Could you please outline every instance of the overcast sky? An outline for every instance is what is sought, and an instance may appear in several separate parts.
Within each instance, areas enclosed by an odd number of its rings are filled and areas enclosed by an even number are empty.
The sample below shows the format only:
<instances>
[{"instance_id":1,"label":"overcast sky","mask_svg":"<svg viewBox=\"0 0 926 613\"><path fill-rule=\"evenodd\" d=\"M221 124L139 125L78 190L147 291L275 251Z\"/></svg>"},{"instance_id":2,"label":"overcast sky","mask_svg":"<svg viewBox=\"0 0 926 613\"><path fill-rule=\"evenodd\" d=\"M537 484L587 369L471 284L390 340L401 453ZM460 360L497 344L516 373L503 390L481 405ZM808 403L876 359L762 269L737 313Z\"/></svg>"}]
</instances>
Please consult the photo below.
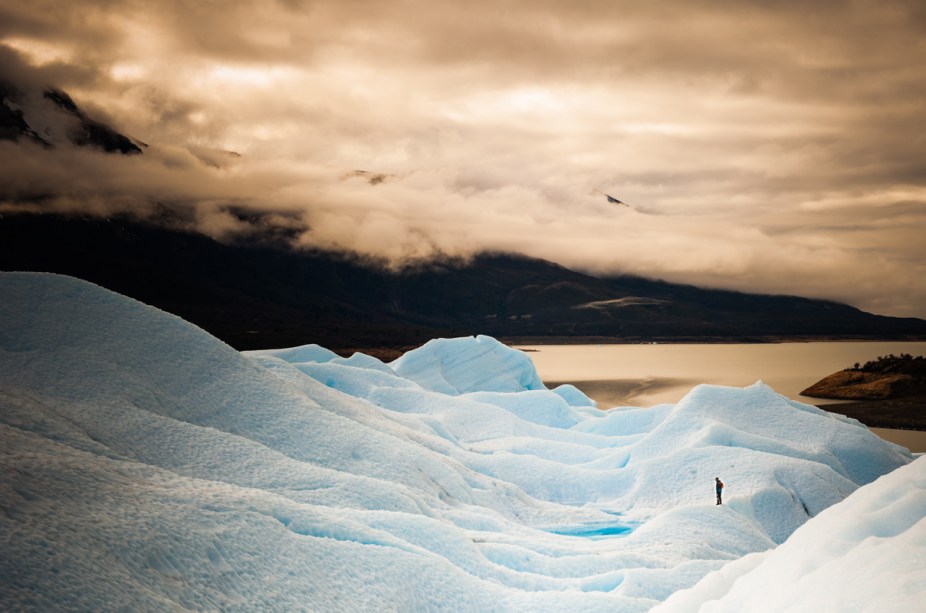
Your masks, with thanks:
<instances>
[{"instance_id":1,"label":"overcast sky","mask_svg":"<svg viewBox=\"0 0 926 613\"><path fill-rule=\"evenodd\" d=\"M881 314L926 317L926 8L921 0L642 1L596 0L427 1L297 0L223 2L216 0L0 0L0 61L7 79L25 85L62 87L89 114L150 145L144 155L127 158L61 146L51 150L0 141L0 206L108 210L149 210L155 203L190 207L201 230L217 237L242 229L227 208L235 206L273 213L278 223L303 228L300 244L350 250L400 261L439 254L466 255L483 249L515 251L593 273L630 273L705 286L835 299ZM605 192L631 206L608 203Z\"/></svg>"}]
</instances>

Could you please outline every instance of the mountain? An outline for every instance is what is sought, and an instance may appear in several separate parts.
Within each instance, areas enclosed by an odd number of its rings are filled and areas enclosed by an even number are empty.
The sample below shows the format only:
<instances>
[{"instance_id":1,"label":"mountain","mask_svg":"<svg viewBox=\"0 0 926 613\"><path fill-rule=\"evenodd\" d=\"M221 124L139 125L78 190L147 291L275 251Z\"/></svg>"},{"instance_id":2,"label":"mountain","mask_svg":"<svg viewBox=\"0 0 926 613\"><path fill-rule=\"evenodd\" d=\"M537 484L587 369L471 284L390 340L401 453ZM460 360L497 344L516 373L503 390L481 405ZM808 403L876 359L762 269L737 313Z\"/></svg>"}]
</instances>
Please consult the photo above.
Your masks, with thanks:
<instances>
[{"instance_id":1,"label":"mountain","mask_svg":"<svg viewBox=\"0 0 926 613\"><path fill-rule=\"evenodd\" d=\"M224 244L202 235L135 221L126 217L106 219L6 213L0 221L0 270L49 271L80 277L181 316L239 349L291 346L312 342L336 349L413 346L437 337L486 334L511 340L541 339L566 341L584 338L597 342L744 341L821 338L856 339L926 339L926 320L871 315L844 304L789 296L771 296L705 289L630 276L595 278L546 261L505 254L483 254L469 261L441 261L396 273L343 255L314 251L293 251L270 239Z\"/></svg>"},{"instance_id":2,"label":"mountain","mask_svg":"<svg viewBox=\"0 0 926 613\"><path fill-rule=\"evenodd\" d=\"M0 140L30 141L46 147L52 147L66 143L78 146L97 148L109 153L132 155L142 153L143 143L134 141L105 123L91 117L79 107L67 93L55 88L32 91L20 87L7 80L0 79Z\"/></svg>"}]
</instances>

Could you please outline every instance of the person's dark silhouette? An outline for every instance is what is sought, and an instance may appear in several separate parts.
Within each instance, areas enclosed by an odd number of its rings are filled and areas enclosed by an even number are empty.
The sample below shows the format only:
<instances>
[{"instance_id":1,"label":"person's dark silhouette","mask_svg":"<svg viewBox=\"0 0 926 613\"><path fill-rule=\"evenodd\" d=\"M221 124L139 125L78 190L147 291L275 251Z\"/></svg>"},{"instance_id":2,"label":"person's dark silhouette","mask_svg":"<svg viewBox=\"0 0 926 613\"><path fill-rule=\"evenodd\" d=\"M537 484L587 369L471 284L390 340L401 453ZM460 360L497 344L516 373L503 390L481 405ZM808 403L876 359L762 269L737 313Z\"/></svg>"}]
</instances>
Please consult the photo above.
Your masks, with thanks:
<instances>
[{"instance_id":1,"label":"person's dark silhouette","mask_svg":"<svg viewBox=\"0 0 926 613\"><path fill-rule=\"evenodd\" d=\"M722 492L724 485L719 477L715 477L715 483L716 497L717 499L716 504L721 506L722 502Z\"/></svg>"}]
</instances>

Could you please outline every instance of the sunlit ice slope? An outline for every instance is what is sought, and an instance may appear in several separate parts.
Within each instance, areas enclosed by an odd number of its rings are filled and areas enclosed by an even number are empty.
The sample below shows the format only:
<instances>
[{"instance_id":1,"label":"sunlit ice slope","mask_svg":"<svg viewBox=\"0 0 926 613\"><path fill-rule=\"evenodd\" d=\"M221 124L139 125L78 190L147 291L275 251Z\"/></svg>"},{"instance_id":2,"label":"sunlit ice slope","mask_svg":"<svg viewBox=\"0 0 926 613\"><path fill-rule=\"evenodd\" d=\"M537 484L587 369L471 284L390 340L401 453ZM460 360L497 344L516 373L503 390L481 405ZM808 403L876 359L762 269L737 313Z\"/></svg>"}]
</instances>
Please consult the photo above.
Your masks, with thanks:
<instances>
[{"instance_id":1,"label":"sunlit ice slope","mask_svg":"<svg viewBox=\"0 0 926 613\"><path fill-rule=\"evenodd\" d=\"M344 359L317 345L241 354L181 319L77 279L54 275L2 273L0 288L0 610L15 610L612 611L644 611L749 555L775 548L811 519L838 508L856 489L912 461L908 451L880 440L859 424L786 399L760 383L745 389L698 386L676 405L600 410L573 386L547 390L527 356L486 337L436 340L388 365L361 353ZM714 505L713 477L727 483L724 506Z\"/></svg>"},{"instance_id":2,"label":"sunlit ice slope","mask_svg":"<svg viewBox=\"0 0 926 613\"><path fill-rule=\"evenodd\" d=\"M926 589L926 577L923 567L926 551L926 456L859 489L843 502L827 509L797 529L784 544L773 550L749 555L707 576L693 588L677 592L655 609L653 613L718 613L804 611L887 611L908 612L922 610Z\"/></svg>"}]
</instances>

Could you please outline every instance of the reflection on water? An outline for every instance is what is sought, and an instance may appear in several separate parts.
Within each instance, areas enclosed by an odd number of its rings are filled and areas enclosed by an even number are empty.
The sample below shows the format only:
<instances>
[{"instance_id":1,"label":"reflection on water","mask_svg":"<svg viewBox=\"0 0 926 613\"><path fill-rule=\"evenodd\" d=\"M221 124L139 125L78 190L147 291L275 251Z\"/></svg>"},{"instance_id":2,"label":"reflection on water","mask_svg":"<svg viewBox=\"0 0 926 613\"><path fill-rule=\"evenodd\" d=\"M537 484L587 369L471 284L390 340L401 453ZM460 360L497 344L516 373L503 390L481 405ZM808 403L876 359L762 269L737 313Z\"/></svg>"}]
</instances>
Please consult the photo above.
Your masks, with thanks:
<instances>
[{"instance_id":1,"label":"reflection on water","mask_svg":"<svg viewBox=\"0 0 926 613\"><path fill-rule=\"evenodd\" d=\"M527 355L532 359L542 379L549 387L570 382L598 402L601 408L620 406L652 406L657 404L678 402L695 384L704 383L744 387L761 380L782 395L804 403L817 405L838 402L801 396L800 392L827 375L851 366L891 354L926 355L926 342L813 342L807 343L754 344L614 345L537 345L520 348L532 350ZM914 451L926 451L926 433L879 429L879 434ZM900 443L895 432L906 433Z\"/></svg>"},{"instance_id":2,"label":"reflection on water","mask_svg":"<svg viewBox=\"0 0 926 613\"><path fill-rule=\"evenodd\" d=\"M651 406L665 402L676 402L700 381L681 379L659 379L650 377L638 379L588 380L578 381L544 381L547 386L552 388L565 383L573 383L587 395L595 400L601 408L612 408L618 406Z\"/></svg>"}]
</instances>

